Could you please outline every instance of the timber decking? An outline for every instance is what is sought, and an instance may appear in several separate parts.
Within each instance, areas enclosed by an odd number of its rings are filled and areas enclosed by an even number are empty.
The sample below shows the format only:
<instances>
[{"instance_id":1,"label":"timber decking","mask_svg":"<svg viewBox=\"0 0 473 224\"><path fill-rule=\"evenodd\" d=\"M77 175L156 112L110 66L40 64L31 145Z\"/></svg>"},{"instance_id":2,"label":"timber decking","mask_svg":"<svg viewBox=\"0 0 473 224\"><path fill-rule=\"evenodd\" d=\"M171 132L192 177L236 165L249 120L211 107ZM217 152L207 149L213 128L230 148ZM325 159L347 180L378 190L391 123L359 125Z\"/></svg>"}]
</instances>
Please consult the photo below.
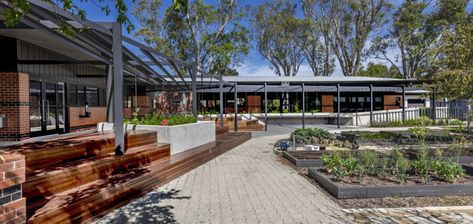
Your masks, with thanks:
<instances>
[{"instance_id":1,"label":"timber decking","mask_svg":"<svg viewBox=\"0 0 473 224\"><path fill-rule=\"evenodd\" d=\"M75 171L70 176L62 174L59 167L37 173L27 180L43 181L45 193L42 207L36 210L34 214L29 214L29 223L78 223L87 221L111 209L116 208L145 193L168 182L243 143L251 138L251 133L244 132L220 133L217 138L216 146L212 148L201 147L178 154L158 159L160 156L145 162L123 169L114 169L112 173L107 167L108 173L103 173L94 169L101 164L107 168L106 160L120 159L121 157L110 158L105 155L103 161L85 165L80 162L71 167L65 167L63 171ZM90 179L85 185L80 182L80 186L63 191L55 189L55 183L59 183L63 175L70 179L81 178L95 175L73 175L83 173L75 168L84 166L83 170L101 175L96 180ZM34 183L25 183L34 191ZM125 156L132 153L137 148L129 150ZM48 182L49 177L54 181ZM27 191L25 187L25 197Z\"/></svg>"},{"instance_id":2,"label":"timber decking","mask_svg":"<svg viewBox=\"0 0 473 224\"><path fill-rule=\"evenodd\" d=\"M145 146L129 149L125 155L119 157L115 157L113 152L99 157L84 159L63 164L44 170L39 171L28 177L23 187L23 191L24 195L27 199L27 206L30 213L47 203L47 197L100 179L114 174L118 172L125 172L132 169L140 167L153 161L170 156L170 148L168 144L151 144Z\"/></svg>"},{"instance_id":3,"label":"timber decking","mask_svg":"<svg viewBox=\"0 0 473 224\"><path fill-rule=\"evenodd\" d=\"M23 144L15 147L6 148L2 149L3 151L18 152L25 155L26 169L26 175L28 176L35 170L50 167L53 165L84 158L100 156L100 155L114 152L114 135L110 132L106 132L102 133L96 133L79 136L60 138L48 141ZM156 143L157 136L157 132L135 131L129 131L125 142L126 148L131 148Z\"/></svg>"}]
</instances>

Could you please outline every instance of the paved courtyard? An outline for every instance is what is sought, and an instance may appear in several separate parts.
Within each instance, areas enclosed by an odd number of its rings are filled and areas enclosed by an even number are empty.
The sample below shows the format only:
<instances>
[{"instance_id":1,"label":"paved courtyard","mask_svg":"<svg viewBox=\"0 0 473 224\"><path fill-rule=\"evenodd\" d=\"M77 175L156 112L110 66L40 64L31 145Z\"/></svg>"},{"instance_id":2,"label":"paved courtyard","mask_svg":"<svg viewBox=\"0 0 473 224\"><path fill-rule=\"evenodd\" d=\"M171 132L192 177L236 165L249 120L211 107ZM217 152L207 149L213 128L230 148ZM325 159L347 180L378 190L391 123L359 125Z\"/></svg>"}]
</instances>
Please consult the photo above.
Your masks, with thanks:
<instances>
[{"instance_id":1,"label":"paved courtyard","mask_svg":"<svg viewBox=\"0 0 473 224\"><path fill-rule=\"evenodd\" d=\"M310 183L291 168L278 162L277 157L273 152L272 144L283 136L268 137L253 139L158 189L109 214L96 223L171 223L175 222L180 223L346 223L346 218L340 208Z\"/></svg>"},{"instance_id":2,"label":"paved courtyard","mask_svg":"<svg viewBox=\"0 0 473 224\"><path fill-rule=\"evenodd\" d=\"M441 208L358 209L343 209L333 202L318 189L301 176L292 168L279 162L278 158L273 152L272 143L288 135L279 135L254 138L247 142L161 187L94 222L98 223L217 223L391 223L473 223L473 207Z\"/></svg>"}]
</instances>

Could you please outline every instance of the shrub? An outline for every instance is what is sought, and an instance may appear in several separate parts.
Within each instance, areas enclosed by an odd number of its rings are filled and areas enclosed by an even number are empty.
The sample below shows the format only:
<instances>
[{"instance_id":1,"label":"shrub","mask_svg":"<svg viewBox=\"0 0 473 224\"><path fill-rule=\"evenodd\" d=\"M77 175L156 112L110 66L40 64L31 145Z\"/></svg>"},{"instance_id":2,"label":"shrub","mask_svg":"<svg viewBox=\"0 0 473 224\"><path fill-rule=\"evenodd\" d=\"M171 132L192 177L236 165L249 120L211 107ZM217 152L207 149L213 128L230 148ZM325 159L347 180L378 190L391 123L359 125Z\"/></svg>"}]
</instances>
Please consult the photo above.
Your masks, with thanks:
<instances>
[{"instance_id":1,"label":"shrub","mask_svg":"<svg viewBox=\"0 0 473 224\"><path fill-rule=\"evenodd\" d=\"M324 153L321 158L328 173L332 173L336 170L340 168L342 164L342 157L340 153L338 152L333 152L331 153Z\"/></svg>"},{"instance_id":2,"label":"shrub","mask_svg":"<svg viewBox=\"0 0 473 224\"><path fill-rule=\"evenodd\" d=\"M446 161L436 160L434 163L434 174L435 172L437 178L450 182L455 182L456 179L464 175L464 171L462 167L458 164L454 162L450 161Z\"/></svg>"},{"instance_id":3,"label":"shrub","mask_svg":"<svg viewBox=\"0 0 473 224\"><path fill-rule=\"evenodd\" d=\"M160 114L154 113L150 113L152 114L148 114L141 118L137 118L136 113L133 118L124 120L125 124L142 125L159 125L170 126L186 124L191 123L195 123L198 121L195 117L187 115L179 115L165 116Z\"/></svg>"},{"instance_id":4,"label":"shrub","mask_svg":"<svg viewBox=\"0 0 473 224\"><path fill-rule=\"evenodd\" d=\"M410 160L404 157L400 157L396 162L395 164L396 174L400 182L400 183L404 183L407 176L407 172L410 168Z\"/></svg>"},{"instance_id":5,"label":"shrub","mask_svg":"<svg viewBox=\"0 0 473 224\"><path fill-rule=\"evenodd\" d=\"M353 175L356 169L358 162L358 160L354 157L350 155L346 159L342 159L342 165L344 169L345 170L347 175Z\"/></svg>"},{"instance_id":6,"label":"shrub","mask_svg":"<svg viewBox=\"0 0 473 224\"><path fill-rule=\"evenodd\" d=\"M334 139L334 135L323 129L317 128L308 128L304 129L300 128L295 130L291 133L291 139L295 138L297 144L324 144L329 143L331 139L332 140Z\"/></svg>"},{"instance_id":7,"label":"shrub","mask_svg":"<svg viewBox=\"0 0 473 224\"><path fill-rule=\"evenodd\" d=\"M384 176L385 175L390 171L390 163L389 158L385 157L381 160L380 174Z\"/></svg>"},{"instance_id":8,"label":"shrub","mask_svg":"<svg viewBox=\"0 0 473 224\"><path fill-rule=\"evenodd\" d=\"M400 183L404 183L405 180L407 176L407 172L410 168L410 160L406 158L404 154L401 150L397 149L394 149L391 153L391 157L392 163L394 166L394 173L398 178L400 182Z\"/></svg>"},{"instance_id":9,"label":"shrub","mask_svg":"<svg viewBox=\"0 0 473 224\"><path fill-rule=\"evenodd\" d=\"M362 150L364 151L360 151L359 157L359 161L369 174L371 175L375 173L377 158L378 157L376 152L373 150Z\"/></svg>"},{"instance_id":10,"label":"shrub","mask_svg":"<svg viewBox=\"0 0 473 224\"><path fill-rule=\"evenodd\" d=\"M417 173L422 177L425 183L427 183L430 177L429 178L429 174L431 169L431 163L428 157L426 148L421 146L418 152L417 159L413 161L412 162L412 166Z\"/></svg>"},{"instance_id":11,"label":"shrub","mask_svg":"<svg viewBox=\"0 0 473 224\"><path fill-rule=\"evenodd\" d=\"M409 128L408 131L409 133L414 134L417 138L419 142L420 145L424 145L425 141L425 139L430 132L430 129L429 129L425 127L417 126L419 127Z\"/></svg>"}]
</instances>

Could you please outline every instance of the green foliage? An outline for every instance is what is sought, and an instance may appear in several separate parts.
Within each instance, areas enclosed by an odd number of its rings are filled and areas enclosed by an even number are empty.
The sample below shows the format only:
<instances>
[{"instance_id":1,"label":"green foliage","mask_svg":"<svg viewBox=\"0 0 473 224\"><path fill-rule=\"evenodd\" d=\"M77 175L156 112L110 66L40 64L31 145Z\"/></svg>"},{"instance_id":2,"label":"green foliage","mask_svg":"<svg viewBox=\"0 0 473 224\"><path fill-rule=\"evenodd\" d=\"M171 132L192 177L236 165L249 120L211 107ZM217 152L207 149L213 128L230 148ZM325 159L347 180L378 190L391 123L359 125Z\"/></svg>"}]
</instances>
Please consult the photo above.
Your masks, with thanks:
<instances>
[{"instance_id":1,"label":"green foliage","mask_svg":"<svg viewBox=\"0 0 473 224\"><path fill-rule=\"evenodd\" d=\"M295 103L293 107L294 111L294 113L300 113L301 111L299 108L299 104L297 103Z\"/></svg>"},{"instance_id":2,"label":"green foliage","mask_svg":"<svg viewBox=\"0 0 473 224\"><path fill-rule=\"evenodd\" d=\"M341 152L336 151L334 152L328 153L324 153L321 157L321 158L328 173L332 173L334 172L341 167L342 163L342 157L340 153Z\"/></svg>"},{"instance_id":3,"label":"green foliage","mask_svg":"<svg viewBox=\"0 0 473 224\"><path fill-rule=\"evenodd\" d=\"M268 1L254 8L250 16L250 22L256 43L256 48L263 57L270 62L271 67L275 72L277 76L295 76L301 64L304 60L303 50L307 39L306 31L310 30L310 26L308 21L297 17L297 7L292 1L286 0L276 0L274 1Z\"/></svg>"},{"instance_id":4,"label":"green foliage","mask_svg":"<svg viewBox=\"0 0 473 224\"><path fill-rule=\"evenodd\" d=\"M113 1L105 0L100 0L100 4L95 4L106 16L110 15L111 11L110 7L115 7L116 21L121 24L126 26L127 31L130 32L134 29L134 27L127 15L128 9L124 0L117 0ZM8 27L13 27L19 24L22 18L30 12L30 3L26 0L10 0L12 1L7 1L14 6L14 9L2 9L1 14L4 18L4 24ZM57 6L72 14L77 15L80 19L85 20L86 18L86 11L78 3L78 1L68 0L59 0L55 1L47 0L41 0L47 4L52 4ZM58 31L65 35L74 35L77 30L70 25L61 16L57 15L57 21L53 21L59 25ZM55 13L53 9L52 13ZM79 1L83 2L84 0Z\"/></svg>"},{"instance_id":5,"label":"green foliage","mask_svg":"<svg viewBox=\"0 0 473 224\"><path fill-rule=\"evenodd\" d=\"M454 182L457 178L462 176L464 175L464 171L461 165L451 161L447 161L436 160L433 164L434 169L433 169L435 174L437 178L450 182Z\"/></svg>"},{"instance_id":6,"label":"green foliage","mask_svg":"<svg viewBox=\"0 0 473 224\"><path fill-rule=\"evenodd\" d=\"M381 161L380 173L383 177L384 176L390 171L390 159L387 157L383 157Z\"/></svg>"},{"instance_id":7,"label":"green foliage","mask_svg":"<svg viewBox=\"0 0 473 224\"><path fill-rule=\"evenodd\" d=\"M333 173L338 180L342 180L344 177L353 175L356 172L360 172L356 169L360 169L358 167L358 160L350 154L346 155L344 155L340 152L338 151L334 151L336 152L327 153L323 154L321 158L328 173Z\"/></svg>"},{"instance_id":8,"label":"green foliage","mask_svg":"<svg viewBox=\"0 0 473 224\"><path fill-rule=\"evenodd\" d=\"M408 175L407 176L407 171L410 169L411 165L410 160L404 157L399 157L399 158L395 163L395 172L400 182L400 183L404 183Z\"/></svg>"},{"instance_id":9,"label":"green foliage","mask_svg":"<svg viewBox=\"0 0 473 224\"><path fill-rule=\"evenodd\" d=\"M330 140L334 139L334 135L323 129L319 128L306 128L304 129L300 128L295 130L291 133L291 139L295 138L297 144L325 144L329 143Z\"/></svg>"},{"instance_id":10,"label":"green foliage","mask_svg":"<svg viewBox=\"0 0 473 224\"><path fill-rule=\"evenodd\" d=\"M417 159L412 162L412 167L420 174L423 179L425 183L430 179L429 174L429 173L431 169L431 163L428 157L427 153L427 149L424 147L420 147L419 151L418 152Z\"/></svg>"},{"instance_id":11,"label":"green foliage","mask_svg":"<svg viewBox=\"0 0 473 224\"><path fill-rule=\"evenodd\" d=\"M368 66L366 69L360 68L360 69L357 74L358 76L377 77L400 78L401 78L401 75L395 66L393 66L389 67L383 64L376 64L372 62L368 62Z\"/></svg>"},{"instance_id":12,"label":"green foliage","mask_svg":"<svg viewBox=\"0 0 473 224\"><path fill-rule=\"evenodd\" d=\"M148 114L141 118L138 118L136 115L132 117L134 118L129 119L125 119L124 122L125 124L144 125L159 125L170 126L186 124L192 123L196 123L198 121L195 117L187 115L180 115L166 116L155 113L151 113L153 114Z\"/></svg>"},{"instance_id":13,"label":"green foliage","mask_svg":"<svg viewBox=\"0 0 473 224\"><path fill-rule=\"evenodd\" d=\"M394 169L394 173L398 178L401 184L402 183L404 182L407 176L407 171L409 170L411 163L410 165L410 160L406 158L405 154L401 150L397 149L393 149L390 156L391 158L391 165L392 163Z\"/></svg>"},{"instance_id":14,"label":"green foliage","mask_svg":"<svg viewBox=\"0 0 473 224\"><path fill-rule=\"evenodd\" d=\"M409 133L414 134L417 138L421 146L425 145L425 139L430 132L430 129L429 129L425 127L419 126L420 127L409 128L408 131Z\"/></svg>"},{"instance_id":15,"label":"green foliage","mask_svg":"<svg viewBox=\"0 0 473 224\"><path fill-rule=\"evenodd\" d=\"M346 175L350 176L354 174L358 163L358 160L354 157L351 155L349 155L346 159L342 159L342 169L346 174Z\"/></svg>"},{"instance_id":16,"label":"green foliage","mask_svg":"<svg viewBox=\"0 0 473 224\"><path fill-rule=\"evenodd\" d=\"M243 61L243 57L249 52L250 46L250 39L248 29L241 23L244 13L239 5L237 1L220 1L214 5L202 0L190 1L175 0L175 4L163 11L163 5L161 0L137 0L133 14L137 19L140 25L140 29L135 34L135 35L154 48L169 55L185 61L195 61L198 68L212 74L227 75L236 76L238 73L234 68L240 65ZM187 70L179 70L183 73L187 73Z\"/></svg>"},{"instance_id":17,"label":"green foliage","mask_svg":"<svg viewBox=\"0 0 473 224\"><path fill-rule=\"evenodd\" d=\"M303 10L306 17L311 19L313 23L318 25L318 28L324 37L325 44L331 46L331 49L338 60L341 70L345 76L353 76L357 73L365 55L365 46L368 41L370 34L387 23L387 17L392 6L388 1L380 0L364 0L352 1L338 0L324 1L302 0Z\"/></svg>"},{"instance_id":18,"label":"green foliage","mask_svg":"<svg viewBox=\"0 0 473 224\"><path fill-rule=\"evenodd\" d=\"M365 168L368 174L372 175L376 173L376 164L378 157L377 153L373 150L362 150L361 152L360 150L359 156L358 156L360 164Z\"/></svg>"}]
</instances>

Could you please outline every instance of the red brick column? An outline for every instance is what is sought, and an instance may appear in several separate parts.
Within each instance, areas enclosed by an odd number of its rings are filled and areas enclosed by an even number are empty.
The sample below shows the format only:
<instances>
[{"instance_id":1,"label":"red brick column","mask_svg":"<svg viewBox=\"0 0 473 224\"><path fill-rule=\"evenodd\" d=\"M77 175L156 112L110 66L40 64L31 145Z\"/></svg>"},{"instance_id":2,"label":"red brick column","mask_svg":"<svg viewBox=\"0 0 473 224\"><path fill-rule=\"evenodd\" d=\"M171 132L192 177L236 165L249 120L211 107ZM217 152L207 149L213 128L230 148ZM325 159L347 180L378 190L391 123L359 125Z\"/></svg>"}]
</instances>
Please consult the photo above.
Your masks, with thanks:
<instances>
[{"instance_id":1,"label":"red brick column","mask_svg":"<svg viewBox=\"0 0 473 224\"><path fill-rule=\"evenodd\" d=\"M4 127L0 129L0 141L19 141L29 137L29 76L24 73L0 73L0 116L4 116Z\"/></svg>"},{"instance_id":2,"label":"red brick column","mask_svg":"<svg viewBox=\"0 0 473 224\"><path fill-rule=\"evenodd\" d=\"M26 223L26 200L22 194L22 185L25 181L25 159L22 154L10 153L4 153L0 152L0 194L0 223L10 224L11 223Z\"/></svg>"}]
</instances>

